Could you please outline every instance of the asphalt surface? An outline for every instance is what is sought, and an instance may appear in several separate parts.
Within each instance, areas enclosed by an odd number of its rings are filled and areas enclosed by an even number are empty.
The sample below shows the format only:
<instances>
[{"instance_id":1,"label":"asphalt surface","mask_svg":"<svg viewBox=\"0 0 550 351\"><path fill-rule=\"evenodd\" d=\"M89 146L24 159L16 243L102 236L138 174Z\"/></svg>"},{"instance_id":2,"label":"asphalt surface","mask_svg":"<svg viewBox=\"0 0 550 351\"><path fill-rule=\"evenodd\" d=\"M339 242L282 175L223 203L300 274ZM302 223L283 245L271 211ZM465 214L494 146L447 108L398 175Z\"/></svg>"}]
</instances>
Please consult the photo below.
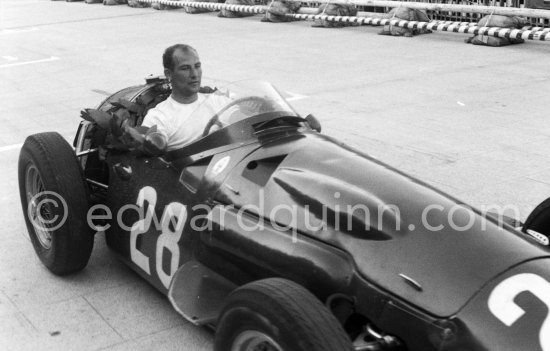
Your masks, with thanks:
<instances>
[{"instance_id":1,"label":"asphalt surface","mask_svg":"<svg viewBox=\"0 0 550 351\"><path fill-rule=\"evenodd\" d=\"M37 259L27 236L18 194L17 163L20 145L29 134L56 130L70 141L75 134L81 108L94 107L109 94L124 87L142 83L145 75L162 73L161 55L164 48L179 41L197 47L203 63L204 83L225 82L251 78L271 81L288 95L301 114L314 113L322 122L324 131L477 207L515 205L523 220L535 205L550 195L550 129L548 121L550 82L550 43L532 42L500 49L463 44L464 34L438 33L411 38L378 36L379 27L351 27L340 29L312 29L309 21L282 24L260 23L260 16L241 19L221 19L213 13L190 15L180 10L170 11L41 0L1 0L0 5L0 151L0 197L4 227L0 249L0 350L211 350L213 336L211 331L191 325L171 309L169 302L107 251L101 235L96 237L94 251L88 267L81 273L62 278L50 274Z\"/></svg>"}]
</instances>

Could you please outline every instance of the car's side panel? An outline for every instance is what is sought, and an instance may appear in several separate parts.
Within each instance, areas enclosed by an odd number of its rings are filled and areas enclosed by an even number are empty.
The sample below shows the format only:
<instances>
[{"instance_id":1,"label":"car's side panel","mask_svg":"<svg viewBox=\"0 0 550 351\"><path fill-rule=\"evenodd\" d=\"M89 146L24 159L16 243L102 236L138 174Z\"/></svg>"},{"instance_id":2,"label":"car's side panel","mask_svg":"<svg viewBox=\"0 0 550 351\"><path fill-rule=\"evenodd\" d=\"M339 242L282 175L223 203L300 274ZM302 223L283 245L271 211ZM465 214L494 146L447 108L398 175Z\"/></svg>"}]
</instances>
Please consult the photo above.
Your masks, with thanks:
<instances>
[{"instance_id":1,"label":"car's side panel","mask_svg":"<svg viewBox=\"0 0 550 351\"><path fill-rule=\"evenodd\" d=\"M453 335L448 335L446 322L412 307L405 301L363 279L355 269L351 256L339 249L304 235L249 214L243 213L234 208L228 208L220 205L213 210L210 216L213 231L201 233L203 253L199 258L214 271L230 278L234 283L241 285L256 280L272 277L282 277L301 284L313 293L322 301L328 303L334 299L343 298L353 301L353 312L364 316L374 327L393 335L399 335L403 341L413 349L424 350L437 350Z\"/></svg>"},{"instance_id":2,"label":"car's side panel","mask_svg":"<svg viewBox=\"0 0 550 351\"><path fill-rule=\"evenodd\" d=\"M199 155L169 162L157 157L137 157L128 152L109 155L110 181L107 202L112 219L109 223L110 227L106 232L107 243L128 265L162 292L166 294L177 268L195 257L200 232L204 230L205 218L211 208L212 196L233 167L241 161L243 157L254 150L259 145L249 144L238 148L205 157Z\"/></svg>"},{"instance_id":3,"label":"car's side panel","mask_svg":"<svg viewBox=\"0 0 550 351\"><path fill-rule=\"evenodd\" d=\"M350 257L340 250L299 234L291 229L277 228L255 216L245 214L234 208L228 208L220 205L214 208L210 216L212 223L212 231L206 231L201 234L201 241L203 245L204 253L199 259L215 270L233 279L237 278L236 272L240 272L237 283L241 284L255 280L271 277L283 277L296 282L315 292L323 299L333 293L345 291L349 285L354 271Z\"/></svg>"},{"instance_id":4,"label":"car's side panel","mask_svg":"<svg viewBox=\"0 0 550 351\"><path fill-rule=\"evenodd\" d=\"M108 245L125 259L130 266L161 291L166 293L173 275L181 263L191 259L192 252L188 233L184 230L188 215L187 207L191 195L187 189L179 185L179 172L168 164L157 158L134 157L128 154L112 155L109 160L111 173L107 203L112 215L109 229L105 232Z\"/></svg>"},{"instance_id":5,"label":"car's side panel","mask_svg":"<svg viewBox=\"0 0 550 351\"><path fill-rule=\"evenodd\" d=\"M193 260L185 263L179 268L174 277L168 293L168 297L174 308L177 311L190 322L198 325L210 323L215 323L224 306L225 300L229 294L238 287L231 281L205 266L199 262Z\"/></svg>"}]
</instances>

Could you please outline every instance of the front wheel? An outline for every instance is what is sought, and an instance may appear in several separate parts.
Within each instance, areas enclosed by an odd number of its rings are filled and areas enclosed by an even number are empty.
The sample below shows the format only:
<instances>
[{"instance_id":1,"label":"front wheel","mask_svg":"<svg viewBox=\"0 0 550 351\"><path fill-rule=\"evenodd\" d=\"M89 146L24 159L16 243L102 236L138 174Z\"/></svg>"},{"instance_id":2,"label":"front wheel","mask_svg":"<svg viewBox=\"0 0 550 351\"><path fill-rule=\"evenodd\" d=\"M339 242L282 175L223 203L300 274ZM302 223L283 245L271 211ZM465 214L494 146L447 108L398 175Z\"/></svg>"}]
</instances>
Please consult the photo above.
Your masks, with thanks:
<instances>
[{"instance_id":1,"label":"front wheel","mask_svg":"<svg viewBox=\"0 0 550 351\"><path fill-rule=\"evenodd\" d=\"M85 267L90 257L93 245L93 231L87 223L88 201L88 191L72 148L62 136L57 133L52 132L32 135L27 138L21 150L18 165L19 186L22 208L30 238L37 255L46 267L55 274L62 275L78 271Z\"/></svg>"},{"instance_id":2,"label":"front wheel","mask_svg":"<svg viewBox=\"0 0 550 351\"><path fill-rule=\"evenodd\" d=\"M313 295L303 287L291 281L277 278L272 278L254 282L243 286L237 289L230 295L218 321L214 347L215 351L254 351L258 350L273 351L341 351L352 350L352 343L337 320L327 308Z\"/></svg>"}]
</instances>

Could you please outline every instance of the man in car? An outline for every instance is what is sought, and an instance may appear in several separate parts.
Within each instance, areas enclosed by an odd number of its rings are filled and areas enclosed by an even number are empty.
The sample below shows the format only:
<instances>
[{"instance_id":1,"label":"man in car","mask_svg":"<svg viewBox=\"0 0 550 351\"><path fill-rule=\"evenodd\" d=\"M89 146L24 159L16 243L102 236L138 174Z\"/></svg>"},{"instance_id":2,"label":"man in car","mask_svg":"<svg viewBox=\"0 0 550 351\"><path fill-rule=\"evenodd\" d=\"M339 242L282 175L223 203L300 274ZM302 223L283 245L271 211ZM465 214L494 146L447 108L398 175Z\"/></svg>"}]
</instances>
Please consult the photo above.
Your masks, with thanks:
<instances>
[{"instance_id":1,"label":"man in car","mask_svg":"<svg viewBox=\"0 0 550 351\"><path fill-rule=\"evenodd\" d=\"M167 48L163 55L164 73L172 87L171 95L164 101L160 103L154 108L149 110L143 121L142 126L150 127L157 126L157 130L166 138L168 151L178 149L203 136L209 119L228 101L221 96L212 96L207 100L208 94L200 93L202 73L201 63L197 51L189 45L177 44ZM201 106L200 115L192 114ZM205 100L210 108L204 108Z\"/></svg>"}]
</instances>

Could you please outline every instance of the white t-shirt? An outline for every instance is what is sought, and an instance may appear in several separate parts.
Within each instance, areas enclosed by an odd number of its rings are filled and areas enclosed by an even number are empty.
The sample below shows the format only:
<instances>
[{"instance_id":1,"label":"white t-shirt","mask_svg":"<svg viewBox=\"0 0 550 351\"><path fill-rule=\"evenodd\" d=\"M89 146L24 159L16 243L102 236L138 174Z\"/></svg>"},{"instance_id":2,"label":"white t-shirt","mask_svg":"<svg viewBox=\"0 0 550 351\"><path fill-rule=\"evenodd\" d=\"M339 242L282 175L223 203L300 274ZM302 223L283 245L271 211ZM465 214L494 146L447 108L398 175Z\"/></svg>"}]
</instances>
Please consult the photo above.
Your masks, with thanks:
<instances>
[{"instance_id":1,"label":"white t-shirt","mask_svg":"<svg viewBox=\"0 0 550 351\"><path fill-rule=\"evenodd\" d=\"M189 104L183 104L176 101L170 96L164 101L160 103L153 109L149 110L143 121L142 126L149 127L156 125L158 131L165 135L167 139L168 151L175 150L180 148L202 137L206 126L210 118L222 107L227 103L227 98L222 99L218 96L213 96L210 94L203 94L199 93L196 101ZM201 107L201 111L205 112L198 115L192 113L208 98L207 104L212 108L207 108Z\"/></svg>"}]
</instances>

